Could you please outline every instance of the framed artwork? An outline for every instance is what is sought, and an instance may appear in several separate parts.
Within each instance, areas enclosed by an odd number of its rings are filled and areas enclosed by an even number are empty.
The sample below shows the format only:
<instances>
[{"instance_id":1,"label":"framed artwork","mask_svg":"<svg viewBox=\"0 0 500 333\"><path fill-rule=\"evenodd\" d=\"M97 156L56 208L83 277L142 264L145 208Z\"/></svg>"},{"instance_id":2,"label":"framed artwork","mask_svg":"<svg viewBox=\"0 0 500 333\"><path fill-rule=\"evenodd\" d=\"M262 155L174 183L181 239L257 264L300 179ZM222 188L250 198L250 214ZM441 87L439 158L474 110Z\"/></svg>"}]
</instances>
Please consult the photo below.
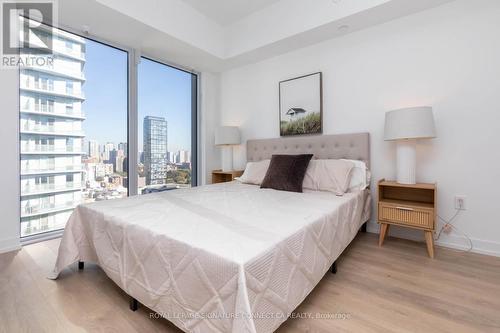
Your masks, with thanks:
<instances>
[{"instance_id":1,"label":"framed artwork","mask_svg":"<svg viewBox=\"0 0 500 333\"><path fill-rule=\"evenodd\" d=\"M279 84L279 105L280 127L280 136L318 134L322 134L322 73L318 72L278 82Z\"/></svg>"}]
</instances>

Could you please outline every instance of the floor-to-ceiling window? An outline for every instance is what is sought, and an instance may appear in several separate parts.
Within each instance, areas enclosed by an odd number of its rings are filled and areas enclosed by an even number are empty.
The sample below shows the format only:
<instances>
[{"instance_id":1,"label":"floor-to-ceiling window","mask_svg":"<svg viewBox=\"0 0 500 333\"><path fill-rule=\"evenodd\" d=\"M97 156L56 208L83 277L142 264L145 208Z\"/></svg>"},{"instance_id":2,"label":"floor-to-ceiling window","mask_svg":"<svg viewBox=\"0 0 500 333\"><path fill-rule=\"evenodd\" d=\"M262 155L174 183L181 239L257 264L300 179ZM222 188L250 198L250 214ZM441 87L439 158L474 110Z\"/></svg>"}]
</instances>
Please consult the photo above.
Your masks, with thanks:
<instances>
[{"instance_id":1,"label":"floor-to-ceiling window","mask_svg":"<svg viewBox=\"0 0 500 333\"><path fill-rule=\"evenodd\" d=\"M196 184L196 128L197 76L189 72L142 57L138 69L138 179L138 193L142 194L151 192L190 187Z\"/></svg>"},{"instance_id":2,"label":"floor-to-ceiling window","mask_svg":"<svg viewBox=\"0 0 500 333\"><path fill-rule=\"evenodd\" d=\"M29 65L20 68L20 117L21 237L30 236L63 229L74 208L81 203L125 197L128 191L127 157L128 151L128 52L61 30L41 25L36 32L49 36L52 40L52 61L43 66ZM21 54L32 54L31 48L25 48Z\"/></svg>"},{"instance_id":3,"label":"floor-to-ceiling window","mask_svg":"<svg viewBox=\"0 0 500 333\"><path fill-rule=\"evenodd\" d=\"M197 124L198 78L196 74L142 57L138 66L132 58L133 50L128 51L56 28L40 25L33 32L43 39L52 38L52 54L45 56L53 60L42 65L27 65L20 68L20 184L21 236L29 240L43 234L63 229L75 207L79 204L125 197L131 194L197 186ZM20 55L35 55L34 51L26 46ZM130 152L129 143L139 146ZM133 185L129 189L129 178Z\"/></svg>"}]
</instances>

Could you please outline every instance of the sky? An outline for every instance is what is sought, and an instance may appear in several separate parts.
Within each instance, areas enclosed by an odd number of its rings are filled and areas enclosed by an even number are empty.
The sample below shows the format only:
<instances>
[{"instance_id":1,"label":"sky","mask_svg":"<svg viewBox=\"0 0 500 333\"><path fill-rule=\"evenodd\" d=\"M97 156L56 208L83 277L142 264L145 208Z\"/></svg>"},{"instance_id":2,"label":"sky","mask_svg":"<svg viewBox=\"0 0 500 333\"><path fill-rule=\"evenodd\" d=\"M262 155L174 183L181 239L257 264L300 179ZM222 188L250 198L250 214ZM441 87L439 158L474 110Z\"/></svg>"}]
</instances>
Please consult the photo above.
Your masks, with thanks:
<instances>
[{"instance_id":1,"label":"sky","mask_svg":"<svg viewBox=\"0 0 500 333\"><path fill-rule=\"evenodd\" d=\"M84 68L86 80L83 86L85 97L82 107L86 116L83 126L86 136L84 141L97 140L101 145L107 142L112 142L116 144L127 141L127 53L123 51L87 39L86 50L86 62ZM168 151L190 150L191 146L191 74L147 59L142 58L138 68L138 136L139 150L142 151L143 125L144 116L157 116L167 119Z\"/></svg>"}]
</instances>

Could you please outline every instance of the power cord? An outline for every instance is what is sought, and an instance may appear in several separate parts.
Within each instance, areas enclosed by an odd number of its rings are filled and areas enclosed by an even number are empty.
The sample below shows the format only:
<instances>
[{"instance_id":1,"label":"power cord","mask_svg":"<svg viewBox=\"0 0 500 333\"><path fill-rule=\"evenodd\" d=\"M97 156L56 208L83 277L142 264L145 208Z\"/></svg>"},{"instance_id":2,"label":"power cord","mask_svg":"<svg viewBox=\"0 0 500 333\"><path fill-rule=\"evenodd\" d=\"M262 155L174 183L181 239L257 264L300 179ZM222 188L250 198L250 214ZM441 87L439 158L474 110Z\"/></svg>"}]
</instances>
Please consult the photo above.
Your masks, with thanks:
<instances>
[{"instance_id":1,"label":"power cord","mask_svg":"<svg viewBox=\"0 0 500 333\"><path fill-rule=\"evenodd\" d=\"M441 227L441 228L435 240L439 240L443 231L446 230L452 229L459 233L467 239L469 243L469 248L463 252L468 252L472 251L473 247L473 243L469 236L454 225L453 226L453 222L460 213L462 211L457 209L454 215L448 220L446 220L439 215L436 216L445 224Z\"/></svg>"},{"instance_id":2,"label":"power cord","mask_svg":"<svg viewBox=\"0 0 500 333\"><path fill-rule=\"evenodd\" d=\"M436 241L439 240L440 237L442 233L445 229L450 228L452 227L452 223L455 219L460 213L460 210L457 209L453 217L448 220L446 220L439 215L436 216L440 219L440 220L444 222L444 224L441 228L437 236Z\"/></svg>"}]
</instances>

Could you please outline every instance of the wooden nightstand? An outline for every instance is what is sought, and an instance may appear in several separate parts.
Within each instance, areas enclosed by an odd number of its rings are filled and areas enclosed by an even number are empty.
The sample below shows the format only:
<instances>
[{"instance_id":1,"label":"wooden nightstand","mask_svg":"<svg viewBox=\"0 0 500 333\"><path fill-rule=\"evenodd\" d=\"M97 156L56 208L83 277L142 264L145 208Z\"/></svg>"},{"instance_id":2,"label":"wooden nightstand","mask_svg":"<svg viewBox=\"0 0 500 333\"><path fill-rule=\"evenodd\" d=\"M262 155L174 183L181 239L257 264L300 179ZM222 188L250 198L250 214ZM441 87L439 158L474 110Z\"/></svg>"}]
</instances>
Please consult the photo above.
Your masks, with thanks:
<instances>
[{"instance_id":1,"label":"wooden nightstand","mask_svg":"<svg viewBox=\"0 0 500 333\"><path fill-rule=\"evenodd\" d=\"M243 170L224 171L218 170L213 170L212 173L212 182L213 184L233 181L235 177L239 177L243 174Z\"/></svg>"},{"instance_id":2,"label":"wooden nightstand","mask_svg":"<svg viewBox=\"0 0 500 333\"><path fill-rule=\"evenodd\" d=\"M390 225L395 225L422 230L425 232L425 236L428 254L432 259L434 256L434 235L435 225L437 189L435 184L431 184L421 183L409 185L405 184L400 184L394 181L387 181L383 179L378 182L378 222L380 225L379 246L382 246Z\"/></svg>"}]
</instances>

